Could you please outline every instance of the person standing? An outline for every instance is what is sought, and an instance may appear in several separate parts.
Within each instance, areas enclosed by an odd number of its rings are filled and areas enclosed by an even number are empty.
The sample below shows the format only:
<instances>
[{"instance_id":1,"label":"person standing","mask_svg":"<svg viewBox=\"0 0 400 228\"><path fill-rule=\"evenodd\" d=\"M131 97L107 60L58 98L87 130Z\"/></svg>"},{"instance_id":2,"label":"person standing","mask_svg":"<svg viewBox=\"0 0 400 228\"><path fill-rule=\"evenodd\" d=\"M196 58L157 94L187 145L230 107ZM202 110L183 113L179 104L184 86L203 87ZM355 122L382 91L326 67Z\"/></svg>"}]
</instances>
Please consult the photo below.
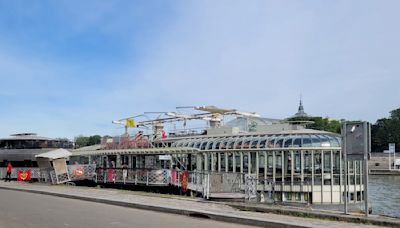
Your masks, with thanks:
<instances>
[{"instance_id":1,"label":"person standing","mask_svg":"<svg viewBox=\"0 0 400 228\"><path fill-rule=\"evenodd\" d=\"M8 180L10 183L11 181L11 175L13 167L12 166L10 162L9 161L7 168L7 172L5 182Z\"/></svg>"}]
</instances>

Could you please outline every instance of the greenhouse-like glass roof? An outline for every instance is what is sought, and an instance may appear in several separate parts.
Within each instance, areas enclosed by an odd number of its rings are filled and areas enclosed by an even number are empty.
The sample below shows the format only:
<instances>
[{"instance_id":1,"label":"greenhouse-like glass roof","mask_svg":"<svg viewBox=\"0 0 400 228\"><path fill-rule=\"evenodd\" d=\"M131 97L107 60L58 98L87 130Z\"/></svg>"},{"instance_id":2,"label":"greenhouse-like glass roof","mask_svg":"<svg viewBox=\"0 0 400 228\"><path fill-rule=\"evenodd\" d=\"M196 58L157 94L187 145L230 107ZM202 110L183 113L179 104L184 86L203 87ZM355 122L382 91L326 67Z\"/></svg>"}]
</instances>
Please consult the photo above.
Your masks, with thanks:
<instances>
[{"instance_id":1,"label":"greenhouse-like glass roof","mask_svg":"<svg viewBox=\"0 0 400 228\"><path fill-rule=\"evenodd\" d=\"M291 148L314 147L341 147L341 141L340 137L334 134L277 134L275 135L242 135L230 136L194 138L182 139L177 141L172 144L172 147L191 147L203 150L214 150L237 149L251 149L274 148Z\"/></svg>"}]
</instances>

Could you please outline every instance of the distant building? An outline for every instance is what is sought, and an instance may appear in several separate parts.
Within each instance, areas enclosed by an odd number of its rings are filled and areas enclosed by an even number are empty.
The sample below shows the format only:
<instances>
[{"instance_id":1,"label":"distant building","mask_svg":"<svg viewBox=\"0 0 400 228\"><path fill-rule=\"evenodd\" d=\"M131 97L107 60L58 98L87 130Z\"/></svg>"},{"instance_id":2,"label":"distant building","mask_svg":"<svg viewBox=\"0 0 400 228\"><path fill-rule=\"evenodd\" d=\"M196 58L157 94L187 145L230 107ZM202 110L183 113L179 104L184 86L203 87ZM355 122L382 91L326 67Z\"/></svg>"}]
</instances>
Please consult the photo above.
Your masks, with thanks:
<instances>
[{"instance_id":1,"label":"distant building","mask_svg":"<svg viewBox=\"0 0 400 228\"><path fill-rule=\"evenodd\" d=\"M53 139L45 137L39 136L35 133L21 133L19 134L15 134L8 138L4 138L0 139L0 166L5 166L8 162L12 162L13 166L17 166L21 167L28 166L37 166L35 155L49 151L57 148L72 149L73 147L73 143L66 139Z\"/></svg>"},{"instance_id":2,"label":"distant building","mask_svg":"<svg viewBox=\"0 0 400 228\"><path fill-rule=\"evenodd\" d=\"M300 104L299 102L298 112L292 117L307 117L308 115L309 114L305 113L304 108L302 103L302 99L300 97Z\"/></svg>"},{"instance_id":3,"label":"distant building","mask_svg":"<svg viewBox=\"0 0 400 228\"><path fill-rule=\"evenodd\" d=\"M226 123L225 126L236 127L238 128L240 132L254 132L258 131L259 128L263 126L271 125L280 123L282 121L279 119L275 119L259 117L238 117Z\"/></svg>"}]
</instances>

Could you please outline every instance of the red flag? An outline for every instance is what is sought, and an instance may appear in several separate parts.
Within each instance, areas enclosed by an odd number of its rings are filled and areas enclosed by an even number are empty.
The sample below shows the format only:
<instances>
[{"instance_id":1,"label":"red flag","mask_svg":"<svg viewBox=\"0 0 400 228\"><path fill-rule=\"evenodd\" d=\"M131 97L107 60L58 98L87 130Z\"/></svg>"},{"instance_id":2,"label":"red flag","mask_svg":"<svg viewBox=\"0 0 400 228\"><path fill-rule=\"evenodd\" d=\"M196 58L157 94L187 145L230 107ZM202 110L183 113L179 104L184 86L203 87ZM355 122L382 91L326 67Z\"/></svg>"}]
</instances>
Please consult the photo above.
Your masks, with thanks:
<instances>
[{"instance_id":1,"label":"red flag","mask_svg":"<svg viewBox=\"0 0 400 228\"><path fill-rule=\"evenodd\" d=\"M25 171L21 170L18 170L17 173L17 181L27 181L31 180L31 170L29 169Z\"/></svg>"},{"instance_id":2,"label":"red flag","mask_svg":"<svg viewBox=\"0 0 400 228\"><path fill-rule=\"evenodd\" d=\"M185 193L187 189L188 183L188 179L189 175L188 171L184 171L180 174L181 176L180 175L181 179L181 184L182 192L184 192Z\"/></svg>"}]
</instances>

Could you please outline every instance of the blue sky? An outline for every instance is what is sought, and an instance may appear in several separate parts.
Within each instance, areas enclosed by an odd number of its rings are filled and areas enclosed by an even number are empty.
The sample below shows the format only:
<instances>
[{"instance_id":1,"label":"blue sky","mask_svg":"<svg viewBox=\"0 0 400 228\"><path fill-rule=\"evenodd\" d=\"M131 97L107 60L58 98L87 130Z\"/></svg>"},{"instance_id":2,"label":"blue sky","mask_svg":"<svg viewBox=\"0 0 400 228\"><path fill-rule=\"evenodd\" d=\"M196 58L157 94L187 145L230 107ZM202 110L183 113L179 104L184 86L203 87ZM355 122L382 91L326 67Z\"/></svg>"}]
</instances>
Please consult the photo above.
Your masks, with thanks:
<instances>
[{"instance_id":1,"label":"blue sky","mask_svg":"<svg viewBox=\"0 0 400 228\"><path fill-rule=\"evenodd\" d=\"M284 118L296 113L301 92L307 114L355 120L359 119L374 122L379 118L387 116L389 111L399 107L400 86L400 31L398 27L400 1L266 1L196 0L166 1L161 0L139 1L0 1L0 136L21 132L33 132L52 137L73 137L80 134L118 134L123 130L111 124L112 120L149 111L173 111L176 106L191 105L214 105L246 111L255 111L266 117Z\"/></svg>"}]
</instances>

